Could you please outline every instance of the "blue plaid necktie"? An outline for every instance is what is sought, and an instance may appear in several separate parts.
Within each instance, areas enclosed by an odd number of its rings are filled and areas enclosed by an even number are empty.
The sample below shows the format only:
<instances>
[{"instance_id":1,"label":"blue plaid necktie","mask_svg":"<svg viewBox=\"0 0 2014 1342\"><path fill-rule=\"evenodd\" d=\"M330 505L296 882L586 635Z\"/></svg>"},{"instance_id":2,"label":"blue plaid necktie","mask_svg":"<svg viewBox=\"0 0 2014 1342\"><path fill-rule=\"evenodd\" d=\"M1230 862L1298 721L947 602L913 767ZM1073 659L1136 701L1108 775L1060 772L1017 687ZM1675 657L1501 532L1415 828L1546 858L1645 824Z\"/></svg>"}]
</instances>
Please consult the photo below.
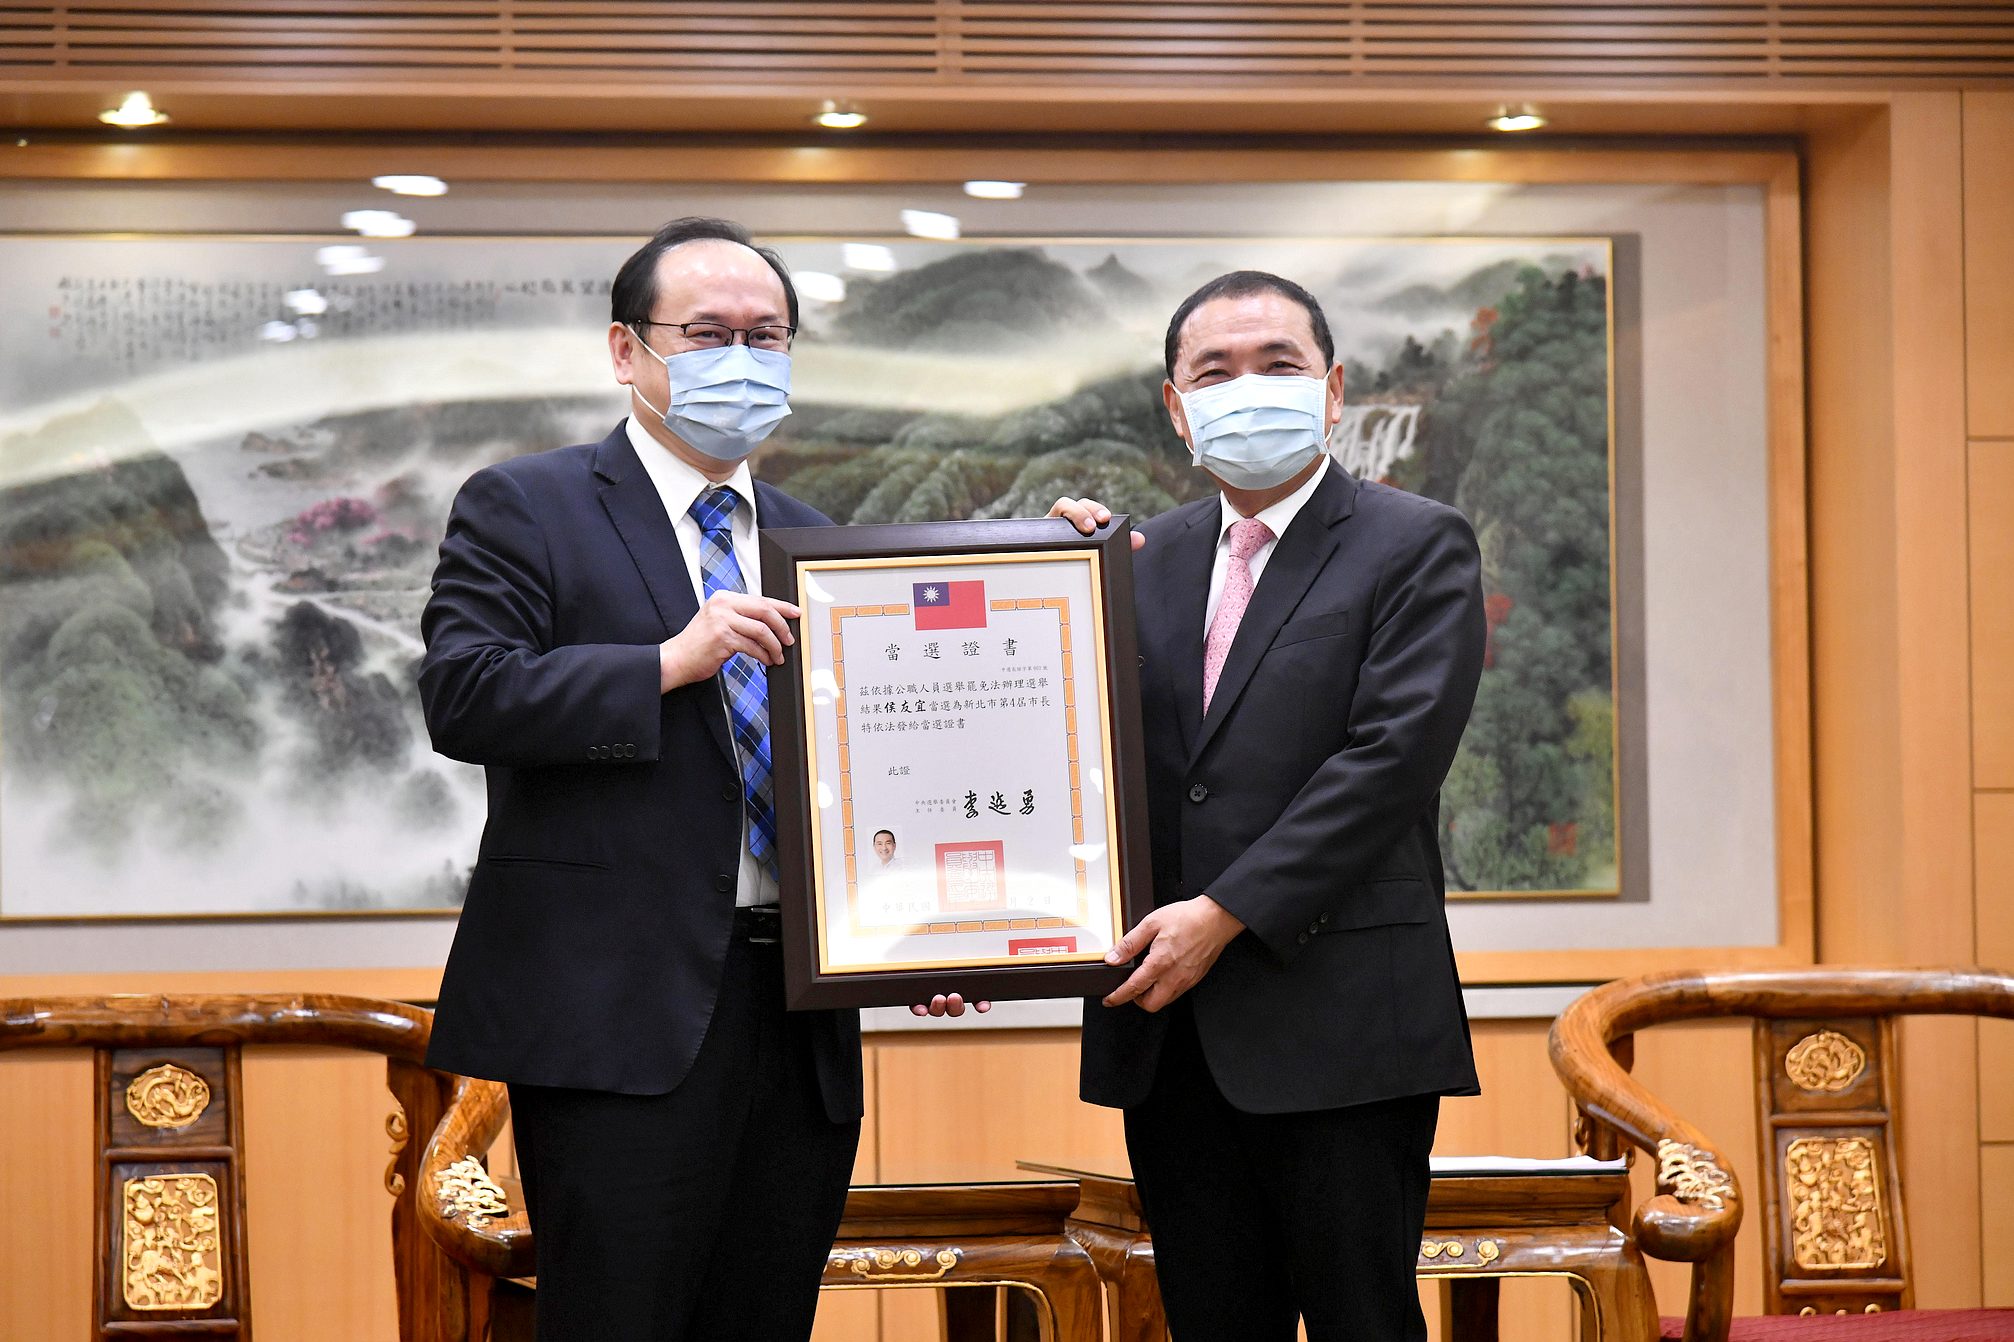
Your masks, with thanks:
<instances>
[{"instance_id":1,"label":"blue plaid necktie","mask_svg":"<svg viewBox=\"0 0 2014 1342\"><path fill-rule=\"evenodd\" d=\"M723 665L721 673L733 736L738 748L748 824L749 850L775 878L778 871L775 850L776 825L773 803L772 760L765 668L749 655L735 654ZM718 591L746 592L744 580L731 544L731 519L740 499L731 489L715 488L696 499L688 511L702 532L700 549L703 591L708 599Z\"/></svg>"}]
</instances>

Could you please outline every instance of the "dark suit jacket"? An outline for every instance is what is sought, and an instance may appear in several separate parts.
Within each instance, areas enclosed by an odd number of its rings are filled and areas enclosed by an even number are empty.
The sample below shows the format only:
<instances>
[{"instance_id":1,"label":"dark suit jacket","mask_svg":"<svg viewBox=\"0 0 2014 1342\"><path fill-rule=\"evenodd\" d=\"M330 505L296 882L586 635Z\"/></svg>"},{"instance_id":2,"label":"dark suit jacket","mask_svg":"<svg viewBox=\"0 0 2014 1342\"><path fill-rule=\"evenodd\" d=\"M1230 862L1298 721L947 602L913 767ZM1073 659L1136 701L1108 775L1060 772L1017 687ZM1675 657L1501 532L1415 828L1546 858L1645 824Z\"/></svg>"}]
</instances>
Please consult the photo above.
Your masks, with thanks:
<instances>
[{"instance_id":1,"label":"dark suit jacket","mask_svg":"<svg viewBox=\"0 0 2014 1342\"><path fill-rule=\"evenodd\" d=\"M659 646L697 613L694 585L663 503L620 425L602 442L516 458L476 473L456 499L423 620L422 702L434 746L442 755L486 766L489 818L443 982L428 1061L439 1069L517 1083L649 1094L672 1091L687 1074L711 1021L730 935L744 820L741 785L720 690L713 679L659 694ZM816 1062L828 1112L838 1122L862 1113L857 1011L816 1015ZM758 482L759 526L830 525L824 515Z\"/></svg>"},{"instance_id":2,"label":"dark suit jacket","mask_svg":"<svg viewBox=\"0 0 2014 1342\"><path fill-rule=\"evenodd\" d=\"M1247 924L1189 996L1203 1050L1221 1093L1246 1113L1300 1112L1428 1093L1475 1094L1478 1086L1443 905L1444 885L1438 843L1438 793L1474 703L1485 638L1477 541L1456 510L1392 488L1358 482L1333 464L1271 554L1234 641L1206 717L1201 708L1204 614L1221 513L1216 495L1150 520L1134 565L1156 904L1207 893ZM1144 1101L1152 1085L1167 1016L1090 1000L1084 1009L1082 1097L1124 1107Z\"/></svg>"}]
</instances>

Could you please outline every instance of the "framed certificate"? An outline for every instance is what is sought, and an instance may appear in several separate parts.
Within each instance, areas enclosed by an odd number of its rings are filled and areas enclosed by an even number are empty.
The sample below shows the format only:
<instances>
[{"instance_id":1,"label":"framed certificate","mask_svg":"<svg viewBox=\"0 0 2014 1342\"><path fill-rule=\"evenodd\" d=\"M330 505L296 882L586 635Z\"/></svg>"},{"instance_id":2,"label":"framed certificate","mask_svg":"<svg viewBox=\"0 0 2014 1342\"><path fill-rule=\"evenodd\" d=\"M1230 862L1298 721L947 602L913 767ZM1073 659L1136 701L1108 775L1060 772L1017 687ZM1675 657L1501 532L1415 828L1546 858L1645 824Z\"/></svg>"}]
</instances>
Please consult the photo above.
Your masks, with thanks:
<instances>
[{"instance_id":1,"label":"framed certificate","mask_svg":"<svg viewBox=\"0 0 2014 1342\"><path fill-rule=\"evenodd\" d=\"M762 530L764 593L803 608L798 641L769 675L788 1006L799 1008L910 1004L944 993L1002 1000L1105 993L1127 975L1102 959L1119 937L1152 907L1127 520L1120 516L1089 538L1061 519Z\"/></svg>"}]
</instances>

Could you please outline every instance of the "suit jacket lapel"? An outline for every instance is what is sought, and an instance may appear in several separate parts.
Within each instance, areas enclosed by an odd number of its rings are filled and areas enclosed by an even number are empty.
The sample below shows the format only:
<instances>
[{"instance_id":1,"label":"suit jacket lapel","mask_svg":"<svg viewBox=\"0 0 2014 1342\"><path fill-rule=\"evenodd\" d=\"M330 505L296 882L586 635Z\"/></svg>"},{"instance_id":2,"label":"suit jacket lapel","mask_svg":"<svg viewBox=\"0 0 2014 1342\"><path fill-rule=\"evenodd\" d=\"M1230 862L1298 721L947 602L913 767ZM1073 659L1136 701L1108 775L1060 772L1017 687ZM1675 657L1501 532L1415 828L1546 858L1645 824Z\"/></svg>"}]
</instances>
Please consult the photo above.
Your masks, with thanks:
<instances>
[{"instance_id":1,"label":"suit jacket lapel","mask_svg":"<svg viewBox=\"0 0 2014 1342\"><path fill-rule=\"evenodd\" d=\"M1211 700L1188 757L1192 768L1236 703L1263 654L1341 542L1334 526L1348 516L1354 502L1355 482L1334 464L1275 546L1244 613ZM1195 700L1200 708L1201 642L1195 658L1198 681Z\"/></svg>"},{"instance_id":2,"label":"suit jacket lapel","mask_svg":"<svg viewBox=\"0 0 2014 1342\"><path fill-rule=\"evenodd\" d=\"M1171 616L1163 644L1167 664L1171 667L1178 723L1185 753L1191 751L1199 733L1203 716L1201 702L1204 619L1212 566L1218 538L1219 507L1201 510L1169 539L1164 564L1167 574L1164 587L1169 596L1167 608Z\"/></svg>"},{"instance_id":3,"label":"suit jacket lapel","mask_svg":"<svg viewBox=\"0 0 2014 1342\"><path fill-rule=\"evenodd\" d=\"M620 424L596 449L593 468L603 484L598 495L618 534L629 551L669 637L681 632L699 611L692 577L661 496L628 440L626 429ZM723 756L732 764L736 761L723 705L714 704L700 713Z\"/></svg>"}]
</instances>

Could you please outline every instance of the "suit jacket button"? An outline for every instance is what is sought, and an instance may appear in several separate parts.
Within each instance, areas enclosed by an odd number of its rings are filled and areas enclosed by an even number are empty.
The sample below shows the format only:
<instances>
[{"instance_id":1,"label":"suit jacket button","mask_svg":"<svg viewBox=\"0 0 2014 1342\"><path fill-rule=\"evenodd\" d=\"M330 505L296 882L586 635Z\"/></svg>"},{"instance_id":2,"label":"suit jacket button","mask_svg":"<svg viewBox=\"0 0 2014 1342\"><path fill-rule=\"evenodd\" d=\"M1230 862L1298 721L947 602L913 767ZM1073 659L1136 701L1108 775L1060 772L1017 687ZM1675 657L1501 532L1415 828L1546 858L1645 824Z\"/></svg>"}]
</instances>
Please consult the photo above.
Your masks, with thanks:
<instances>
[{"instance_id":1,"label":"suit jacket button","mask_svg":"<svg viewBox=\"0 0 2014 1342\"><path fill-rule=\"evenodd\" d=\"M715 877L715 887L717 891L724 893L732 889L734 883L730 877L724 874L720 874Z\"/></svg>"},{"instance_id":2,"label":"suit jacket button","mask_svg":"<svg viewBox=\"0 0 2014 1342\"><path fill-rule=\"evenodd\" d=\"M1191 785L1188 791L1188 799L1193 803L1202 803L1206 798L1209 791L1205 784L1197 782Z\"/></svg>"},{"instance_id":3,"label":"suit jacket button","mask_svg":"<svg viewBox=\"0 0 2014 1342\"><path fill-rule=\"evenodd\" d=\"M587 749L588 759L593 760L599 758L598 747L591 745Z\"/></svg>"},{"instance_id":4,"label":"suit jacket button","mask_svg":"<svg viewBox=\"0 0 2014 1342\"><path fill-rule=\"evenodd\" d=\"M1325 912L1319 915L1317 920L1318 924L1325 924L1329 921L1330 915Z\"/></svg>"},{"instance_id":5,"label":"suit jacket button","mask_svg":"<svg viewBox=\"0 0 2014 1342\"><path fill-rule=\"evenodd\" d=\"M1307 944L1311 939L1311 934L1304 932L1297 937L1297 944Z\"/></svg>"},{"instance_id":6,"label":"suit jacket button","mask_svg":"<svg viewBox=\"0 0 2014 1342\"><path fill-rule=\"evenodd\" d=\"M721 793L723 801L731 801L736 800L739 794L739 790L734 784L730 783L723 786Z\"/></svg>"}]
</instances>

